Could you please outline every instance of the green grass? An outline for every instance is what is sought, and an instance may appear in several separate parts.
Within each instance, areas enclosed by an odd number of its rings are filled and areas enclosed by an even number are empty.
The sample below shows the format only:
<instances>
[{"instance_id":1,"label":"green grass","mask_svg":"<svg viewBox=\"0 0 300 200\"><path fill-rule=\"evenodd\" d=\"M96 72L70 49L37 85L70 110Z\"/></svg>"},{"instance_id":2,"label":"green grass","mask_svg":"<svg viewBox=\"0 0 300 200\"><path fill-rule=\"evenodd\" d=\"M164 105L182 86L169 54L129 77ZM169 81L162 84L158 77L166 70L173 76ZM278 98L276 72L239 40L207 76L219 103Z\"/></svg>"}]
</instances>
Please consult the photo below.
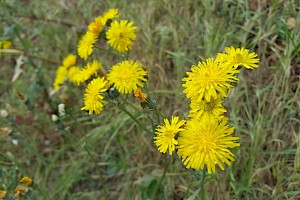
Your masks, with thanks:
<instances>
[{"instance_id":1,"label":"green grass","mask_svg":"<svg viewBox=\"0 0 300 200\"><path fill-rule=\"evenodd\" d=\"M300 6L298 1L261 1L255 4L253 0L225 1L210 0L198 1L160 0L138 1L53 1L53 3L38 0L20 1L0 1L0 39L12 39L15 48L26 51L21 75L13 82L14 67L18 54L1 53L0 82L0 108L9 112L7 117L0 117L0 189L12 191L22 176L27 175L34 179L34 189L27 199L98 199L102 197L111 199L200 199L199 182L180 162L173 157L161 155L156 148L150 134L144 131L126 114L112 105L107 106L99 116L91 116L79 111L83 104L82 97L83 88L68 84L57 93L49 96L56 70L65 55L76 52L77 41L86 28L89 22L109 8L119 8L120 17L132 20L138 26L137 39L130 54L131 58L140 60L147 68L149 75L149 88L161 111L167 116L176 115L187 117L189 102L182 93L181 80L192 64L215 55L227 46L243 46L258 53L260 60L260 68L253 70L242 69L237 86L229 93L226 103L231 125L235 127L235 134L240 137L241 147L235 150L236 158L231 167L207 177L206 187L206 199L300 199L300 87L299 83L300 65L299 57L300 53ZM136 101L134 105L140 109L126 108L150 129L151 123ZM65 103L67 115L57 123L52 122L51 115L57 112L58 103ZM102 60L105 66L109 66L115 59L108 56L97 51L97 56L92 57ZM286 21L290 18L296 19L296 27L289 27ZM166 162L169 166L165 179L160 182ZM19 100L17 93L24 94L26 101ZM12 131L8 136L3 128L8 128ZM11 144L13 139L18 140L18 145ZM79 65L84 65L83 60L79 60Z\"/></svg>"}]
</instances>

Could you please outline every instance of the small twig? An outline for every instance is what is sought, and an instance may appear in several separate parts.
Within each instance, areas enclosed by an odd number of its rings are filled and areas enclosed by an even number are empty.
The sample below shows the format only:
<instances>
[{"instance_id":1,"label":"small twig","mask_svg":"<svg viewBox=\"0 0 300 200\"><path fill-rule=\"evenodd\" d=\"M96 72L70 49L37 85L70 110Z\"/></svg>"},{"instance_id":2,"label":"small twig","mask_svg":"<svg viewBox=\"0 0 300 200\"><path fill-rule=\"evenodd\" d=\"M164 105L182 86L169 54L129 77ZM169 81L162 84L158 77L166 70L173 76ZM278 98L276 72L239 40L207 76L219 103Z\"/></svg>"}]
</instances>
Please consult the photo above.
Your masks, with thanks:
<instances>
[{"instance_id":1,"label":"small twig","mask_svg":"<svg viewBox=\"0 0 300 200\"><path fill-rule=\"evenodd\" d=\"M16 49L0 49L0 54L2 53L17 54L22 54L26 56L34 58L42 61L45 62L57 65L58 65L60 64L47 58L41 57L27 52L22 50Z\"/></svg>"}]
</instances>

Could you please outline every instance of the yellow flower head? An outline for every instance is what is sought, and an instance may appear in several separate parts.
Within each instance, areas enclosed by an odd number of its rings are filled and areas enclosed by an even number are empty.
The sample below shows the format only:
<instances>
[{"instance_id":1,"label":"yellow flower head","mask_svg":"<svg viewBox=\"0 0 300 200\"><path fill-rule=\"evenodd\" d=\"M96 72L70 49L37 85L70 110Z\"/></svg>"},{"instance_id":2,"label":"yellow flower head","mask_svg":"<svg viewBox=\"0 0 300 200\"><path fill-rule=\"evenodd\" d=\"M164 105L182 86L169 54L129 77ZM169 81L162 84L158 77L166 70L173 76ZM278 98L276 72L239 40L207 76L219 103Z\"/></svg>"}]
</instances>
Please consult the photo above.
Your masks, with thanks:
<instances>
[{"instance_id":1,"label":"yellow flower head","mask_svg":"<svg viewBox=\"0 0 300 200\"><path fill-rule=\"evenodd\" d=\"M219 94L217 98L213 98L212 96L210 103L205 100L203 100L197 101L192 98L190 106L191 108L190 112L189 117L194 118L196 118L200 120L206 120L210 121L215 119L217 120L224 117L224 116L221 115L226 112L226 110L223 106L222 104L223 102L222 96L220 95Z\"/></svg>"},{"instance_id":2,"label":"yellow flower head","mask_svg":"<svg viewBox=\"0 0 300 200\"><path fill-rule=\"evenodd\" d=\"M114 8L110 9L103 14L103 16L102 16L105 21L105 25L107 21L110 20L115 19L113 18L118 18L118 9L112 9Z\"/></svg>"},{"instance_id":3,"label":"yellow flower head","mask_svg":"<svg viewBox=\"0 0 300 200\"><path fill-rule=\"evenodd\" d=\"M0 190L0 198L1 200L6 196L7 192L3 190Z\"/></svg>"},{"instance_id":4,"label":"yellow flower head","mask_svg":"<svg viewBox=\"0 0 300 200\"><path fill-rule=\"evenodd\" d=\"M89 24L88 29L91 33L92 31L97 37L103 29L107 22L107 21L118 17L118 9L109 9L109 10L105 12L102 16L99 16L94 19L94 21Z\"/></svg>"},{"instance_id":5,"label":"yellow flower head","mask_svg":"<svg viewBox=\"0 0 300 200\"><path fill-rule=\"evenodd\" d=\"M12 42L11 41L3 40L5 41L0 41L0 49L7 49L11 48L12 44Z\"/></svg>"},{"instance_id":6,"label":"yellow flower head","mask_svg":"<svg viewBox=\"0 0 300 200\"><path fill-rule=\"evenodd\" d=\"M29 187L20 185L18 186L14 189L15 198L16 197L23 196L28 192L28 188Z\"/></svg>"},{"instance_id":7,"label":"yellow flower head","mask_svg":"<svg viewBox=\"0 0 300 200\"><path fill-rule=\"evenodd\" d=\"M72 54L69 54L69 55L65 57L62 63L64 67L65 66L67 68L68 68L75 65L76 63L76 56Z\"/></svg>"},{"instance_id":8,"label":"yellow flower head","mask_svg":"<svg viewBox=\"0 0 300 200\"><path fill-rule=\"evenodd\" d=\"M139 89L134 90L134 96L140 100L141 102L145 102L147 99L147 94L143 93L141 89L137 88Z\"/></svg>"},{"instance_id":9,"label":"yellow flower head","mask_svg":"<svg viewBox=\"0 0 300 200\"><path fill-rule=\"evenodd\" d=\"M107 75L108 80L111 85L114 84L114 87L117 88L120 93L126 94L131 93L139 87L143 87L143 85L142 81L146 82L148 80L143 76L147 76L147 72L143 69L141 64L138 61L134 62L130 60L125 60L125 61L118 63L112 67L110 71Z\"/></svg>"},{"instance_id":10,"label":"yellow flower head","mask_svg":"<svg viewBox=\"0 0 300 200\"><path fill-rule=\"evenodd\" d=\"M29 186L30 185L31 185L33 181L32 180L32 179L26 176L25 176L19 181L22 183Z\"/></svg>"},{"instance_id":11,"label":"yellow flower head","mask_svg":"<svg viewBox=\"0 0 300 200\"><path fill-rule=\"evenodd\" d=\"M174 118L172 115L172 117L171 124L168 119L164 119L164 121L165 125L159 125L156 129L156 137L154 137L155 141L154 142L158 148L158 150L162 153L166 153L168 149L169 154L172 155L172 154L175 149L175 145L179 144L178 143L175 137L176 137L177 133L184 130L182 127L185 123L185 120L179 120L179 117L175 116Z\"/></svg>"},{"instance_id":12,"label":"yellow flower head","mask_svg":"<svg viewBox=\"0 0 300 200\"><path fill-rule=\"evenodd\" d=\"M81 110L85 110L89 111L89 114L94 114L92 113L98 114L102 111L104 103L105 103L104 97L101 94L107 90L106 85L107 85L107 81L106 81L103 76L102 78L98 77L98 78L93 79L88 85L85 91L84 98L84 107L81 108Z\"/></svg>"},{"instance_id":13,"label":"yellow flower head","mask_svg":"<svg viewBox=\"0 0 300 200\"><path fill-rule=\"evenodd\" d=\"M197 101L204 99L208 102L210 102L212 97L216 99L219 92L222 96L226 97L227 89L233 87L229 84L238 80L238 78L234 75L240 71L235 69L231 67L220 65L220 63L213 58L209 58L204 62L199 62L197 66L193 65L190 72L185 73L189 76L182 79L186 83L182 86L186 88L184 89L183 93L186 93L187 98L193 98Z\"/></svg>"},{"instance_id":14,"label":"yellow flower head","mask_svg":"<svg viewBox=\"0 0 300 200\"><path fill-rule=\"evenodd\" d=\"M97 35L94 35L96 34L90 31L87 31L82 37L78 44L78 49L77 47L78 53L78 55L82 58L86 60L88 57L88 56L92 54L94 45L97 40Z\"/></svg>"},{"instance_id":15,"label":"yellow flower head","mask_svg":"<svg viewBox=\"0 0 300 200\"><path fill-rule=\"evenodd\" d=\"M178 149L177 154L181 157L182 161L187 168L192 168L198 170L200 169L203 170L205 165L209 174L216 171L215 166L218 165L223 171L224 169L223 164L231 165L231 161L234 161L234 154L228 149L236 147L241 145L235 142L240 138L231 136L234 131L233 126L232 128L228 127L227 122L225 121L218 122L214 120L210 121L202 121L195 119L187 122L186 129L181 132L178 137L178 145L175 147Z\"/></svg>"},{"instance_id":16,"label":"yellow flower head","mask_svg":"<svg viewBox=\"0 0 300 200\"><path fill-rule=\"evenodd\" d=\"M259 59L257 58L257 54L253 52L249 54L249 50L244 48L245 47L240 48L236 48L232 46L231 47L227 47L225 48L226 54L219 53L217 57L217 59L221 60L227 64L232 66L236 68L239 66L243 66L246 68L250 69L257 68L259 67L257 63L259 62Z\"/></svg>"},{"instance_id":17,"label":"yellow flower head","mask_svg":"<svg viewBox=\"0 0 300 200\"><path fill-rule=\"evenodd\" d=\"M70 82L74 83L78 83L78 79L77 79L79 72L80 74L81 69L77 66L74 66L70 67L67 74L68 78L70 81Z\"/></svg>"},{"instance_id":18,"label":"yellow flower head","mask_svg":"<svg viewBox=\"0 0 300 200\"><path fill-rule=\"evenodd\" d=\"M100 61L94 60L93 62L89 62L85 67L80 70L80 72L75 75L74 80L77 81L77 84L83 83L84 82L91 78L93 75L97 75L97 71L102 68L102 63Z\"/></svg>"},{"instance_id":19,"label":"yellow flower head","mask_svg":"<svg viewBox=\"0 0 300 200\"><path fill-rule=\"evenodd\" d=\"M67 75L67 68L65 66L61 66L57 69L56 74L56 76L54 81L53 86L55 90L58 90L60 86L61 85L63 84Z\"/></svg>"},{"instance_id":20,"label":"yellow flower head","mask_svg":"<svg viewBox=\"0 0 300 200\"><path fill-rule=\"evenodd\" d=\"M101 31L102 31L104 27L106 22L105 21L102 16L98 16L98 17L94 19L94 21L89 24L88 29L89 31L93 33L97 36L98 36Z\"/></svg>"},{"instance_id":21,"label":"yellow flower head","mask_svg":"<svg viewBox=\"0 0 300 200\"><path fill-rule=\"evenodd\" d=\"M132 43L136 38L136 34L135 31L137 27L135 26L134 26L133 22L129 22L128 20L121 20L120 23L116 21L114 21L112 22L110 27L106 33L106 37L108 40L108 44L113 48L119 52L125 52L131 49Z\"/></svg>"}]
</instances>

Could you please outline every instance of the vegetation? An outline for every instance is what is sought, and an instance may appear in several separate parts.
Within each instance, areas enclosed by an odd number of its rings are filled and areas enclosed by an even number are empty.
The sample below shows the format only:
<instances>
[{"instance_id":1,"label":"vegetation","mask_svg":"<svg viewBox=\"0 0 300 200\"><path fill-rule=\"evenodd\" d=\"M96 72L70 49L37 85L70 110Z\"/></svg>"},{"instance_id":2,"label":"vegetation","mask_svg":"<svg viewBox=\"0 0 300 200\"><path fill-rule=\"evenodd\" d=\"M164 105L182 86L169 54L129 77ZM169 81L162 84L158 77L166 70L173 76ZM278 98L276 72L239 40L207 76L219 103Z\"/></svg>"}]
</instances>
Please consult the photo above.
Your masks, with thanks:
<instances>
[{"instance_id":1,"label":"vegetation","mask_svg":"<svg viewBox=\"0 0 300 200\"><path fill-rule=\"evenodd\" d=\"M240 137L240 147L233 150L236 157L231 166L206 176L205 189L205 199L300 199L300 66L300 2L291 0L282 1L278 0L271 1L239 0L234 1L206 0L201 1L157 0L140 1L136 0L110 1L81 0L71 1L7 0L1 0L0 5L0 41L8 40L12 42L11 49L0 49L0 190L5 190L9 194L4 198L13 199L14 190L24 176L30 177L33 181L28 193L21 198L30 199L200 199L202 192L197 176L201 177L202 172L187 170L183 164L175 158L159 152L153 141L153 137L145 131L125 112L110 104L104 107L99 115L91 115L79 109L84 106L83 95L85 87L67 83L57 92L53 92L53 84L56 71L64 57L70 53L77 54L77 45L87 26L93 19L110 8L118 8L120 17L131 20L137 26L136 39L130 52L130 58L139 60L147 69L150 95L157 103L159 110L166 116L176 115L187 119L190 101L183 95L182 79L191 66L224 50L228 46L244 47L257 53L260 60L258 69L252 70L241 69L238 82L228 95L225 102L231 126L235 127L235 135ZM138 101L132 97L136 110L131 107L125 107L151 131L150 110L143 110ZM93 55L91 56L102 61L104 67L113 64L117 57L107 57L105 52L95 48L98 56L102 54L106 59ZM58 115L58 104L64 104L66 114L54 122L52 118L53 114ZM78 64L84 66L85 61L78 58Z\"/></svg>"}]
</instances>

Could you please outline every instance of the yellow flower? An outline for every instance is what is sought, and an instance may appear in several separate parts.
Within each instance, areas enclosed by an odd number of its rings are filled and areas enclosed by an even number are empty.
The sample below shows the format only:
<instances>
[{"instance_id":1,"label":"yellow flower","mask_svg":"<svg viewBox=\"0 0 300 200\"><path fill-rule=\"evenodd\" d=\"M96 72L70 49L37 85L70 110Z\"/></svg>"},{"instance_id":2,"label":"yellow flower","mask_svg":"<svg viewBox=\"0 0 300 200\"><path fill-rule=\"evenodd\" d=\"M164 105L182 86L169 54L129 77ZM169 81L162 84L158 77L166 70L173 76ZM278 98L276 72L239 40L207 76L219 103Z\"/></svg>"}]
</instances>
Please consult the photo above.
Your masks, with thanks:
<instances>
[{"instance_id":1,"label":"yellow flower","mask_svg":"<svg viewBox=\"0 0 300 200\"><path fill-rule=\"evenodd\" d=\"M17 186L14 190L15 197L17 197L25 195L28 191L28 187L26 186L18 185L20 186Z\"/></svg>"},{"instance_id":2,"label":"yellow flower","mask_svg":"<svg viewBox=\"0 0 300 200\"><path fill-rule=\"evenodd\" d=\"M108 44L113 48L119 52L124 52L130 50L132 45L132 40L133 42L136 38L136 36L135 29L136 31L136 26L134 26L133 22L128 22L128 20L121 20L120 23L116 21L114 21L112 22L110 27L106 33L106 37L108 40Z\"/></svg>"},{"instance_id":3,"label":"yellow flower","mask_svg":"<svg viewBox=\"0 0 300 200\"><path fill-rule=\"evenodd\" d=\"M259 67L257 63L259 62L259 59L257 58L257 54L253 52L249 54L249 50L244 48L245 47L240 48L236 48L232 46L231 47L227 47L225 48L226 54L219 53L217 57L217 59L218 59L236 68L239 66L243 66L246 68L250 69L257 68Z\"/></svg>"},{"instance_id":4,"label":"yellow flower","mask_svg":"<svg viewBox=\"0 0 300 200\"><path fill-rule=\"evenodd\" d=\"M0 190L0 200L1 200L6 196L7 192L3 190Z\"/></svg>"},{"instance_id":5,"label":"yellow flower","mask_svg":"<svg viewBox=\"0 0 300 200\"><path fill-rule=\"evenodd\" d=\"M98 114L102 111L104 103L105 103L104 97L101 94L107 90L106 86L108 81L104 80L104 77L100 78L101 77L94 79L88 84L88 85L85 91L84 98L84 107L81 108L81 110L85 110L89 111L89 114L94 114L92 113Z\"/></svg>"},{"instance_id":6,"label":"yellow flower","mask_svg":"<svg viewBox=\"0 0 300 200\"><path fill-rule=\"evenodd\" d=\"M100 61L94 60L93 62L89 62L85 67L80 70L80 72L75 75L74 80L77 81L77 84L83 83L84 82L91 78L93 75L97 75L97 70L101 69L102 67L102 63Z\"/></svg>"},{"instance_id":7,"label":"yellow flower","mask_svg":"<svg viewBox=\"0 0 300 200\"><path fill-rule=\"evenodd\" d=\"M156 131L156 137L154 137L155 141L154 142L158 148L158 150L162 153L166 153L168 149L169 154L172 155L172 154L175 149L175 145L179 144L178 143L175 137L176 137L177 133L184 130L182 127L185 123L185 120L179 120L179 117L175 116L174 118L172 115L172 117L171 124L168 119L164 119L165 126L164 124L163 126L161 125L157 126Z\"/></svg>"},{"instance_id":8,"label":"yellow flower","mask_svg":"<svg viewBox=\"0 0 300 200\"><path fill-rule=\"evenodd\" d=\"M115 19L113 18L118 18L118 9L110 9L104 13L103 16L104 21L105 19L105 25L107 21L110 20Z\"/></svg>"},{"instance_id":9,"label":"yellow flower","mask_svg":"<svg viewBox=\"0 0 300 200\"><path fill-rule=\"evenodd\" d=\"M221 115L226 112L226 110L223 106L222 104L223 102L222 96L220 95L219 94L217 98L213 98L212 96L210 103L205 100L203 100L197 101L192 98L190 106L191 108L189 115L189 117L194 118L201 120L201 119L210 121L215 119L217 120L224 117L224 116Z\"/></svg>"},{"instance_id":10,"label":"yellow flower","mask_svg":"<svg viewBox=\"0 0 300 200\"><path fill-rule=\"evenodd\" d=\"M87 31L82 37L78 44L78 53L80 57L86 60L87 59L89 55L91 55L93 51L94 43L95 43L97 39L97 35L94 35L96 34L90 31Z\"/></svg>"},{"instance_id":11,"label":"yellow flower","mask_svg":"<svg viewBox=\"0 0 300 200\"><path fill-rule=\"evenodd\" d=\"M102 16L98 16L98 17L94 19L94 21L89 24L88 29L89 31L93 33L97 36L99 35L99 34L103 29L106 23L105 19Z\"/></svg>"},{"instance_id":12,"label":"yellow flower","mask_svg":"<svg viewBox=\"0 0 300 200\"><path fill-rule=\"evenodd\" d=\"M125 61L118 63L112 67L108 74L107 73L107 78L110 84L114 84L114 87L117 88L120 93L126 94L131 93L139 87L143 87L143 85L142 81L146 82L148 80L143 76L147 76L147 72L143 69L141 64L138 61L134 62L130 60L125 60Z\"/></svg>"},{"instance_id":13,"label":"yellow flower","mask_svg":"<svg viewBox=\"0 0 300 200\"><path fill-rule=\"evenodd\" d=\"M12 42L11 41L3 40L5 41L0 41L0 50L2 48L3 49L7 49L11 48L12 44Z\"/></svg>"},{"instance_id":14,"label":"yellow flower","mask_svg":"<svg viewBox=\"0 0 300 200\"><path fill-rule=\"evenodd\" d=\"M134 96L138 98L141 102L145 102L147 98L147 94L143 93L141 89L137 88L139 89L134 90Z\"/></svg>"},{"instance_id":15,"label":"yellow flower","mask_svg":"<svg viewBox=\"0 0 300 200\"><path fill-rule=\"evenodd\" d=\"M209 174L216 171L216 164L223 170L225 170L223 164L231 165L231 161L234 161L234 154L228 149L236 147L241 145L236 143L239 137L234 137L230 135L234 133L234 128L229 128L226 121L218 122L214 120L210 121L202 121L195 119L192 120L187 122L186 129L181 132L178 137L178 145L175 147L178 149L177 154L181 157L182 161L187 168L192 168L198 170L204 170L205 164Z\"/></svg>"},{"instance_id":16,"label":"yellow flower","mask_svg":"<svg viewBox=\"0 0 300 200\"><path fill-rule=\"evenodd\" d=\"M238 78L234 75L240 71L235 69L231 67L225 66L220 65L220 63L212 58L208 58L205 62L199 62L197 66L193 65L190 72L185 73L189 75L181 80L187 82L182 86L185 87L184 92L188 98L194 98L197 102L204 98L207 102L211 102L211 97L216 98L219 92L222 96L226 97L227 89L233 87L229 84L238 80Z\"/></svg>"},{"instance_id":17,"label":"yellow flower","mask_svg":"<svg viewBox=\"0 0 300 200\"><path fill-rule=\"evenodd\" d=\"M77 79L79 72L80 74L81 69L77 66L73 66L69 68L67 75L70 81L70 82L74 83L78 83L78 79Z\"/></svg>"},{"instance_id":18,"label":"yellow flower","mask_svg":"<svg viewBox=\"0 0 300 200\"><path fill-rule=\"evenodd\" d=\"M57 69L56 74L56 76L54 81L53 86L55 90L58 90L60 86L61 85L63 84L67 75L67 68L65 66L61 66Z\"/></svg>"},{"instance_id":19,"label":"yellow flower","mask_svg":"<svg viewBox=\"0 0 300 200\"><path fill-rule=\"evenodd\" d=\"M75 65L76 63L76 56L72 54L69 54L69 55L65 57L62 63L64 67L65 66L67 68L68 68Z\"/></svg>"},{"instance_id":20,"label":"yellow flower","mask_svg":"<svg viewBox=\"0 0 300 200\"><path fill-rule=\"evenodd\" d=\"M118 17L118 9L110 9L107 11L101 16L96 17L93 22L90 23L88 27L88 30L92 32L97 36L98 36L101 31L102 31L108 20L110 20Z\"/></svg>"},{"instance_id":21,"label":"yellow flower","mask_svg":"<svg viewBox=\"0 0 300 200\"><path fill-rule=\"evenodd\" d=\"M26 176L25 176L19 181L22 183L29 186L30 185L32 184L32 179Z\"/></svg>"}]
</instances>

